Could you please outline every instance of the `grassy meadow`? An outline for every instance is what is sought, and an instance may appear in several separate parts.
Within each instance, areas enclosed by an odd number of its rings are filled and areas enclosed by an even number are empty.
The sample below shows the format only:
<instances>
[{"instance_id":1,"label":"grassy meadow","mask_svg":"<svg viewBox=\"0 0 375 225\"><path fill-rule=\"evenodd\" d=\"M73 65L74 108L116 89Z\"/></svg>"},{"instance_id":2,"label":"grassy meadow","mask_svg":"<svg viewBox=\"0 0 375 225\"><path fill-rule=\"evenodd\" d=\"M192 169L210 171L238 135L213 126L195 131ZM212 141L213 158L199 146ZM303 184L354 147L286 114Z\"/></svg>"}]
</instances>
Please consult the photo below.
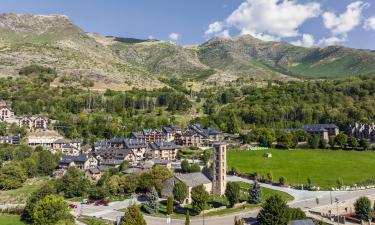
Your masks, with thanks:
<instances>
[{"instance_id":1,"label":"grassy meadow","mask_svg":"<svg viewBox=\"0 0 375 225\"><path fill-rule=\"evenodd\" d=\"M227 155L228 165L229 169L234 166L238 168L240 172L252 173L257 172L258 174L266 176L267 173L271 173L274 181L278 181L281 176L285 177L289 184L306 184L309 177L313 184L323 188L336 187L338 178L342 181L344 185L358 184L367 180L375 180L375 169L374 165L375 159L375 152L367 151L363 152L353 151L310 150L267 150L265 151L228 151ZM271 153L273 158L266 158L262 155L266 153Z\"/></svg>"},{"instance_id":2,"label":"grassy meadow","mask_svg":"<svg viewBox=\"0 0 375 225\"><path fill-rule=\"evenodd\" d=\"M28 179L22 187L17 189L0 191L0 204L21 204L26 203L27 198L35 191L40 187L46 182L48 178L44 177L40 178L38 178Z\"/></svg>"},{"instance_id":3,"label":"grassy meadow","mask_svg":"<svg viewBox=\"0 0 375 225\"><path fill-rule=\"evenodd\" d=\"M25 223L20 220L20 216L10 215L4 214L0 214L0 225L25 225Z\"/></svg>"}]
</instances>

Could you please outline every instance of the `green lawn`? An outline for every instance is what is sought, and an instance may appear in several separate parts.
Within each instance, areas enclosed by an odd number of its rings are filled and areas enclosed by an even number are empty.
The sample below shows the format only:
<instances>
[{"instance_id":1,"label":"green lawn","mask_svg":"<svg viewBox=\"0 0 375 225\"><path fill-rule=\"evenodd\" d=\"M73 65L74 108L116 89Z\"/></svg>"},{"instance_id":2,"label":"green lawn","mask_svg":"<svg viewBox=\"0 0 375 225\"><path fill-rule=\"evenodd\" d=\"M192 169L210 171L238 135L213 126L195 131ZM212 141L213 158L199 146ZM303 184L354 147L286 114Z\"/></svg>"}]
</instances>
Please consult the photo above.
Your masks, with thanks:
<instances>
[{"instance_id":1,"label":"green lawn","mask_svg":"<svg viewBox=\"0 0 375 225\"><path fill-rule=\"evenodd\" d=\"M10 215L4 214L0 214L0 225L23 225L27 224L25 223L20 220L20 216Z\"/></svg>"},{"instance_id":2,"label":"green lawn","mask_svg":"<svg viewBox=\"0 0 375 225\"><path fill-rule=\"evenodd\" d=\"M44 177L39 177L41 178L35 178L27 180L23 186L23 187L17 189L4 191L0 191L0 204L10 203L15 204L19 204L26 203L27 198L31 195L31 193L35 191L42 185L46 182L48 178Z\"/></svg>"},{"instance_id":3,"label":"green lawn","mask_svg":"<svg viewBox=\"0 0 375 225\"><path fill-rule=\"evenodd\" d=\"M234 166L238 168L240 172L252 173L257 172L258 174L266 176L267 173L271 172L274 180L278 180L282 176L286 177L288 183L293 184L306 184L309 177L312 181L312 183L322 188L336 187L338 178L343 181L344 185L356 184L370 180L375 180L375 169L374 165L375 159L375 152L368 151L364 152L352 151L311 150L267 150L265 151L228 151L227 156L228 164L228 168ZM266 153L272 153L273 158L266 158L262 156Z\"/></svg>"},{"instance_id":4,"label":"green lawn","mask_svg":"<svg viewBox=\"0 0 375 225\"><path fill-rule=\"evenodd\" d=\"M264 202L270 197L274 195L278 195L281 196L282 199L286 201L291 201L294 199L293 196L290 195L284 192L279 191L267 188L261 187L262 193L262 203ZM252 185L247 183L242 182L238 182L242 188L250 189L249 188L253 186Z\"/></svg>"}]
</instances>

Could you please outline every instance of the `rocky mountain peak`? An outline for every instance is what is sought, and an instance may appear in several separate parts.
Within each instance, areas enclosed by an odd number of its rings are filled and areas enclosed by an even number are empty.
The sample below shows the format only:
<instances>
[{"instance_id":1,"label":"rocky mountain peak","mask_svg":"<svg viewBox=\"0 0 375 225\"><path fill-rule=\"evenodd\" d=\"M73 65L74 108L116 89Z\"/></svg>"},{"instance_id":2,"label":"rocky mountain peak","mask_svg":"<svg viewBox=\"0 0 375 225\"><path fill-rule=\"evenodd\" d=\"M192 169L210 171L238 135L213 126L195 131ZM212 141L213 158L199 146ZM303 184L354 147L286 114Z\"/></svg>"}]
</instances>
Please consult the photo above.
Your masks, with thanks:
<instances>
[{"instance_id":1,"label":"rocky mountain peak","mask_svg":"<svg viewBox=\"0 0 375 225\"><path fill-rule=\"evenodd\" d=\"M21 14L9 13L0 14L0 29L3 29L19 33L35 33L39 34L50 33L63 30L69 29L73 29L80 32L80 29L72 23L68 17L64 15L39 15Z\"/></svg>"}]
</instances>

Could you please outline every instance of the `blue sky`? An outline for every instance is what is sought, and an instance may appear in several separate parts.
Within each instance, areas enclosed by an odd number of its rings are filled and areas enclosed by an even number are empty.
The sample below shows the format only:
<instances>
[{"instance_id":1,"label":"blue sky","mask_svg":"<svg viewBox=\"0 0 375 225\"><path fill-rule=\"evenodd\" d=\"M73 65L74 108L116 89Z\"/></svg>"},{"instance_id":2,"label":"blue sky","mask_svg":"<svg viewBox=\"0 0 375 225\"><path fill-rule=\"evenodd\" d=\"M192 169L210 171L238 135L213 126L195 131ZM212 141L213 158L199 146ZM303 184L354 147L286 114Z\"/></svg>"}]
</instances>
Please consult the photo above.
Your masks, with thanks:
<instances>
[{"instance_id":1,"label":"blue sky","mask_svg":"<svg viewBox=\"0 0 375 225\"><path fill-rule=\"evenodd\" d=\"M0 12L8 12L38 14L66 14L73 22L86 31L116 36L142 38L152 37L163 40L174 39L180 44L199 44L214 36L232 36L240 34L249 34L265 40L280 40L303 46L323 46L335 44L358 48L375 49L375 1L365 0L361 1L345 0L217 0L100 0L0 0Z\"/></svg>"}]
</instances>

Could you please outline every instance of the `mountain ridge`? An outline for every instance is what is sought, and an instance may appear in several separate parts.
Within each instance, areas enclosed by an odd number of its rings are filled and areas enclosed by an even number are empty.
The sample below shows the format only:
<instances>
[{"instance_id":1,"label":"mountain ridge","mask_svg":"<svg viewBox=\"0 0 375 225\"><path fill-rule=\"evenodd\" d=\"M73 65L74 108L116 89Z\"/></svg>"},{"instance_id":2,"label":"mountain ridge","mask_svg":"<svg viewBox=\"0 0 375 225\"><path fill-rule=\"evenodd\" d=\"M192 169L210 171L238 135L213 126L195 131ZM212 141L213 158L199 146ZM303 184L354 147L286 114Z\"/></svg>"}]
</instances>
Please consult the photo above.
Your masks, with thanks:
<instances>
[{"instance_id":1,"label":"mountain ridge","mask_svg":"<svg viewBox=\"0 0 375 225\"><path fill-rule=\"evenodd\" d=\"M184 79L223 84L242 78L254 80L293 80L301 78L307 79L338 78L356 75L375 75L375 51L349 48L339 46L319 47L307 48L295 46L286 42L267 42L248 35L225 38L215 37L199 45L191 46L183 46L167 41L105 36L95 33L87 33L73 23L66 15L40 15L5 13L0 15L0 75L7 76L17 76L19 69L30 64L39 64L56 68L60 75L87 77L104 86L115 86L119 89L127 89L133 87L151 89L167 86L159 80L174 77Z\"/></svg>"}]
</instances>

